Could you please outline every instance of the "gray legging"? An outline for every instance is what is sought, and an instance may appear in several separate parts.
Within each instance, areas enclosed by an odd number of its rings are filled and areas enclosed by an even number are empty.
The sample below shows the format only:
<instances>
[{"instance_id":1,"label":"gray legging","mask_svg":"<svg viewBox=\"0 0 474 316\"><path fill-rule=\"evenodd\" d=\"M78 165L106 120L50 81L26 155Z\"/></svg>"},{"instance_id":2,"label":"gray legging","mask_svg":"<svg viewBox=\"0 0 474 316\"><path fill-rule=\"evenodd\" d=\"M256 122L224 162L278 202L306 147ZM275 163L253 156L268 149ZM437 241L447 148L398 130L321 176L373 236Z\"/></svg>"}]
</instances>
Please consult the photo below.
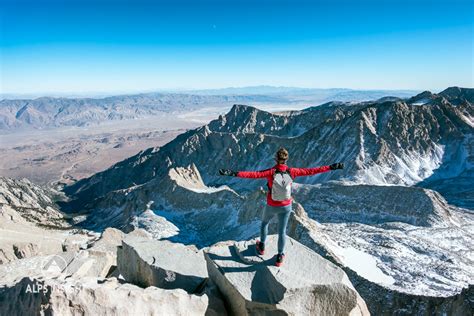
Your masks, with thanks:
<instances>
[{"instance_id":1,"label":"gray legging","mask_svg":"<svg viewBox=\"0 0 474 316\"><path fill-rule=\"evenodd\" d=\"M278 242L278 253L283 255L284 251L286 242L286 232L287 224L292 210L292 206L291 204L287 206L282 206L278 207L267 205L263 212L261 228L261 242L265 243L267 237L268 231L268 226L270 221L274 215L278 215L278 233L279 237Z\"/></svg>"}]
</instances>

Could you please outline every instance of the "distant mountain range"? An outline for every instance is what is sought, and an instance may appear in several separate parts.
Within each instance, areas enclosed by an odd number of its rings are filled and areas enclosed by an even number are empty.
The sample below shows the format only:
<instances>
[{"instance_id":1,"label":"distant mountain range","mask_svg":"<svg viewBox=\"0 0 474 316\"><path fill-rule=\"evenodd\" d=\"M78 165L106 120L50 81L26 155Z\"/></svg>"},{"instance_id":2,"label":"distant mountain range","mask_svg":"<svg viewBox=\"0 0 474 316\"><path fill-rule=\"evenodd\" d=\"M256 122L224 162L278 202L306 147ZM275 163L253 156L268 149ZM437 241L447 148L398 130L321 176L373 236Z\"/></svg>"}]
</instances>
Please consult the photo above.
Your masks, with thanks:
<instances>
[{"instance_id":1,"label":"distant mountain range","mask_svg":"<svg viewBox=\"0 0 474 316\"><path fill-rule=\"evenodd\" d=\"M223 106L241 102L258 102L262 103L269 102L274 103L287 102L280 97L266 96L205 96L182 94L164 94L154 93L150 94L131 95L107 97L102 99L82 98L58 98L44 97L31 100L30 99L4 100L0 101L0 130L27 128L39 128L69 126L84 126L93 125L109 121L145 118L168 113L180 113L204 107Z\"/></svg>"},{"instance_id":2,"label":"distant mountain range","mask_svg":"<svg viewBox=\"0 0 474 316\"><path fill-rule=\"evenodd\" d=\"M65 98L43 97L35 99L3 99L0 103L0 130L36 129L66 126L85 126L94 125L109 121L146 118L167 113L181 113L207 107L217 107L228 108L234 104L247 104L257 106L263 104L305 104L301 107L316 105L330 101L361 101L374 100L388 95L404 98L414 95L416 91L402 90L387 91L383 90L318 89L261 86L257 87L233 88L210 90L199 90L182 93L148 93L133 95L112 96L103 98Z\"/></svg>"},{"instance_id":3,"label":"distant mountain range","mask_svg":"<svg viewBox=\"0 0 474 316\"><path fill-rule=\"evenodd\" d=\"M210 89L192 90L186 91L191 94L208 95L250 95L252 94L265 95L336 95L341 93L370 94L382 94L385 96L395 94L395 95L406 94L413 95L420 91L416 90L404 90L400 89L392 90L377 89L363 90L359 90L344 88L309 88L293 87L279 86L259 85L261 86L232 87L217 89Z\"/></svg>"}]
</instances>

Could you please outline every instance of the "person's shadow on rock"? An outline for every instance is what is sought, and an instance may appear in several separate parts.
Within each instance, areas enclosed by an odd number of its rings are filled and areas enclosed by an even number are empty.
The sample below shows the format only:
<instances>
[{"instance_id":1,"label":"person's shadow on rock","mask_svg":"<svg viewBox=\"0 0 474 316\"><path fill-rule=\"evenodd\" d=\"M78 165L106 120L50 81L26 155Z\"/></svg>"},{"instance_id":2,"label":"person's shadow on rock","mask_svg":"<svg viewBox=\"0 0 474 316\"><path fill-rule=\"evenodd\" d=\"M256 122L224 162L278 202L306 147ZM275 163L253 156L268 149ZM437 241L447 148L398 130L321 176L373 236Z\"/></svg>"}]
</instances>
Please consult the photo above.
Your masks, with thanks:
<instances>
[{"instance_id":1,"label":"person's shadow on rock","mask_svg":"<svg viewBox=\"0 0 474 316\"><path fill-rule=\"evenodd\" d=\"M284 297L286 289L280 282L278 282L270 270L269 266L273 266L275 259L275 257L257 262L249 262L251 261L243 262L241 259L242 256L255 256L255 250L248 248L239 254L234 246L228 246L232 255L228 257L215 255L215 254L208 253L209 258L215 261L225 260L242 262L247 266L241 267L219 267L223 274L246 272L254 273L254 274L251 284L251 301L256 302L273 305L278 304Z\"/></svg>"}]
</instances>

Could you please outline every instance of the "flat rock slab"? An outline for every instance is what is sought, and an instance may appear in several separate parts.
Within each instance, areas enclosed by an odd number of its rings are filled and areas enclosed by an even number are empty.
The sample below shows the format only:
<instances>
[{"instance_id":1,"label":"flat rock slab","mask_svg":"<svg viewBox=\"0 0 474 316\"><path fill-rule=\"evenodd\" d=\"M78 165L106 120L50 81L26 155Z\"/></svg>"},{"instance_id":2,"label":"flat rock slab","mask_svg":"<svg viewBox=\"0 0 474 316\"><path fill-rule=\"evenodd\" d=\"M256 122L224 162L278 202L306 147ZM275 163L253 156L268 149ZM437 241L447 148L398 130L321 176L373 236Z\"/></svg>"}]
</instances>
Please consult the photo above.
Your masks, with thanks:
<instances>
[{"instance_id":1,"label":"flat rock slab","mask_svg":"<svg viewBox=\"0 0 474 316\"><path fill-rule=\"evenodd\" d=\"M266 242L266 253L263 257L256 254L254 241L232 242L219 243L207 249L205 253L210 277L218 286L236 315L261 315L269 313L296 315L369 315L366 305L354 288L344 271L329 261L323 258L305 246L288 237L286 249L286 258L283 266L279 268L274 265L276 257L278 236L270 235Z\"/></svg>"},{"instance_id":2,"label":"flat rock slab","mask_svg":"<svg viewBox=\"0 0 474 316\"><path fill-rule=\"evenodd\" d=\"M153 240L141 237L131 236L127 236L122 242L122 246L118 249L117 256L117 263L120 274L129 282L145 287L150 286L154 286L165 289L176 289L180 288L185 290L189 293L195 293L200 290L207 280L208 276L206 263L202 252L192 247L163 240Z\"/></svg>"}]
</instances>

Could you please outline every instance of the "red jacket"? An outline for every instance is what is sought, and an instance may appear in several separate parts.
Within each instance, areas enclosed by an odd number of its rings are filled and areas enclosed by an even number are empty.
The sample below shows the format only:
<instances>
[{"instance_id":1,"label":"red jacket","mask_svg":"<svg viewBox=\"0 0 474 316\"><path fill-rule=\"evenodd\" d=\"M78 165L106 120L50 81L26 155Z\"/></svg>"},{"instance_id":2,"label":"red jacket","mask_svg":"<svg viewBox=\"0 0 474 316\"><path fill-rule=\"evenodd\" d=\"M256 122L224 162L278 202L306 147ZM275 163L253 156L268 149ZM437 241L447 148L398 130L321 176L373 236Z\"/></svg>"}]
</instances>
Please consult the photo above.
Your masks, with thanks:
<instances>
[{"instance_id":1,"label":"red jacket","mask_svg":"<svg viewBox=\"0 0 474 316\"><path fill-rule=\"evenodd\" d=\"M268 185L267 204L271 206L287 206L292 202L292 198L282 201L276 201L271 198L271 191L273 179L273 175L276 169L280 171L285 171L289 169L290 175L293 179L300 176L308 176L329 171L331 167L326 166L311 168L290 168L284 164L278 164L271 168L261 171L240 171L237 173L237 177L244 178L267 178Z\"/></svg>"}]
</instances>

